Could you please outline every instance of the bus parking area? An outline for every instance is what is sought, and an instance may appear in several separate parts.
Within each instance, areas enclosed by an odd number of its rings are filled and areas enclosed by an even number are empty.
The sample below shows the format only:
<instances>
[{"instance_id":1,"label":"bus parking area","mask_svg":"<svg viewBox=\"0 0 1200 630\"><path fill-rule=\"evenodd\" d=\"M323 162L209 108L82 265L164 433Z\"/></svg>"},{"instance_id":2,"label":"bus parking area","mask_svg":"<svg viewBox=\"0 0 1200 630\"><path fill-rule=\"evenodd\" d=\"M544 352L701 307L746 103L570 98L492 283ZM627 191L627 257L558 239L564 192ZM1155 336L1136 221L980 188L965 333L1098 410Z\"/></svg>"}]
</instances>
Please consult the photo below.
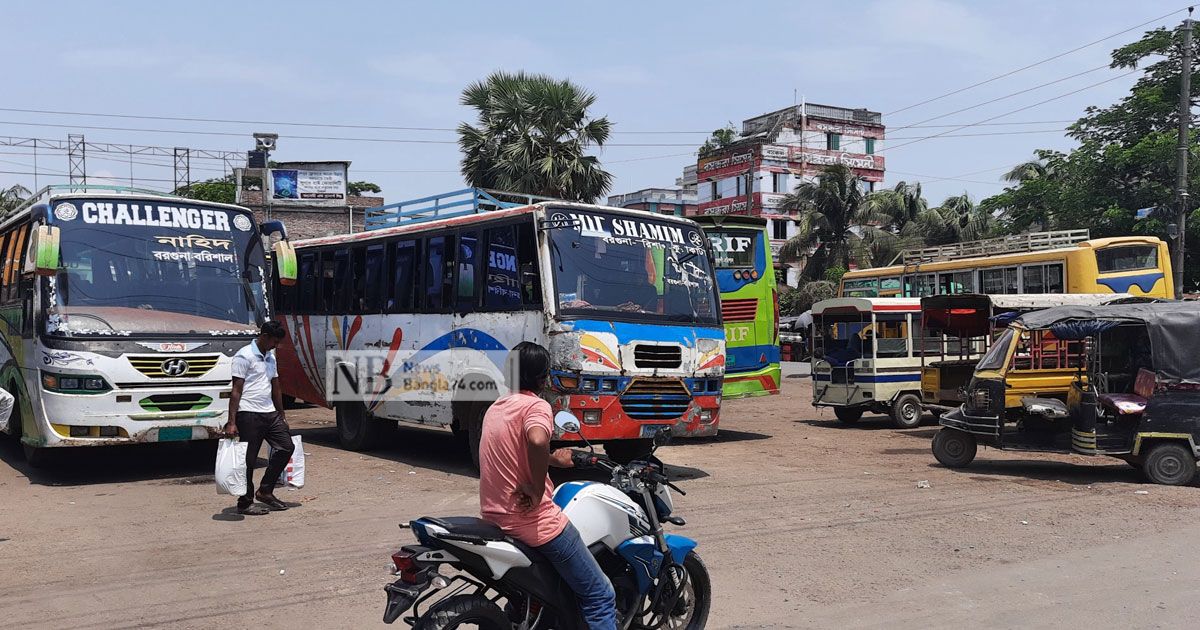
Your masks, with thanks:
<instances>
[{"instance_id":1,"label":"bus parking area","mask_svg":"<svg viewBox=\"0 0 1200 630\"><path fill-rule=\"evenodd\" d=\"M1200 508L1195 488L1150 485L1121 460L992 450L968 469L954 470L936 464L929 447L938 426L928 415L918 428L896 430L885 416L868 413L851 428L837 421L830 409L812 407L811 383L803 366L784 363L781 395L725 401L717 437L677 441L660 451L671 478L688 494L675 500L688 525L677 530L695 539L713 577L714 604L709 627L1085 627L1179 626L1200 611L1193 595L1200 570L1190 559ZM213 493L212 451L200 442L77 449L37 470L27 465L16 442L0 440L0 485L6 497L0 519L0 606L4 627L152 627L205 628L252 624L264 628L383 627L379 617L389 554L410 539L397 525L418 516L478 513L477 482L468 458L449 431L403 426L377 450L360 454L339 448L333 411L313 406L289 410L289 422L306 444L307 486L279 494L298 508L250 519L236 515L231 498Z\"/></svg>"}]
</instances>

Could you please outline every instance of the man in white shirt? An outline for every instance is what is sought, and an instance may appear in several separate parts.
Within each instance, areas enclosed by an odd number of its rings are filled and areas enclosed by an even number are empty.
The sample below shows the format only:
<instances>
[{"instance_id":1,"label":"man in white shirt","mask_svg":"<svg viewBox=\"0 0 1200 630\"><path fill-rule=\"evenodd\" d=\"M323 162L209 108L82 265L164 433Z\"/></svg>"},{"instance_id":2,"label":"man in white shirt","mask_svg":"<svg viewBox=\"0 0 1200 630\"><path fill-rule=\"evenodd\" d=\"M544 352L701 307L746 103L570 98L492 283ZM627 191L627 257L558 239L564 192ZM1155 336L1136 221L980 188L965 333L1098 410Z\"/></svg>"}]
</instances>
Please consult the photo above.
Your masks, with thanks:
<instances>
[{"instance_id":1,"label":"man in white shirt","mask_svg":"<svg viewBox=\"0 0 1200 630\"><path fill-rule=\"evenodd\" d=\"M246 464L247 493L237 500L238 514L255 515L267 514L268 510L254 504L255 500L265 504L270 511L284 511L289 507L274 496L274 487L294 451L294 447L284 413L274 350L287 335L281 323L270 321L263 324L255 340L237 352L232 361L232 390L225 433L249 443ZM257 493L253 483L253 473L262 441L267 441L273 450Z\"/></svg>"}]
</instances>

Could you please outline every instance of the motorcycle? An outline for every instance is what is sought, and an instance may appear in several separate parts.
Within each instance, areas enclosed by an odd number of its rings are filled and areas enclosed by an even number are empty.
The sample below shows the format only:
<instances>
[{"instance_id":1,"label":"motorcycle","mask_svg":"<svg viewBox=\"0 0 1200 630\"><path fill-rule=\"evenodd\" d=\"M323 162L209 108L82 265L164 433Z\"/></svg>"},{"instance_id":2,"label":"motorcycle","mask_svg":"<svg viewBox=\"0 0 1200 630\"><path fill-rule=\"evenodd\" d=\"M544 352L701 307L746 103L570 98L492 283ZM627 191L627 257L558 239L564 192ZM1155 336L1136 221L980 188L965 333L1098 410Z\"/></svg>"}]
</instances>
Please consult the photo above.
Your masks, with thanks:
<instances>
[{"instance_id":1,"label":"motorcycle","mask_svg":"<svg viewBox=\"0 0 1200 630\"><path fill-rule=\"evenodd\" d=\"M387 598L383 621L389 625L410 609L404 620L416 630L440 630L470 625L486 629L521 630L586 628L574 594L549 562L535 549L505 534L498 526L474 517L423 517L408 523L419 544L405 546L391 556L397 580L384 588ZM578 531L615 589L619 628L703 630L710 610L711 588L708 571L695 549L697 543L683 536L663 533L663 522L683 527L685 520L673 514L672 492L687 494L670 482L652 451L645 459L622 465L595 454L589 443L589 451L572 451L575 467L602 469L610 475L610 482L573 481L558 485L552 497ZM554 420L558 434L579 434L579 422L570 412L559 412ZM654 449L669 440L669 429L655 436Z\"/></svg>"}]
</instances>

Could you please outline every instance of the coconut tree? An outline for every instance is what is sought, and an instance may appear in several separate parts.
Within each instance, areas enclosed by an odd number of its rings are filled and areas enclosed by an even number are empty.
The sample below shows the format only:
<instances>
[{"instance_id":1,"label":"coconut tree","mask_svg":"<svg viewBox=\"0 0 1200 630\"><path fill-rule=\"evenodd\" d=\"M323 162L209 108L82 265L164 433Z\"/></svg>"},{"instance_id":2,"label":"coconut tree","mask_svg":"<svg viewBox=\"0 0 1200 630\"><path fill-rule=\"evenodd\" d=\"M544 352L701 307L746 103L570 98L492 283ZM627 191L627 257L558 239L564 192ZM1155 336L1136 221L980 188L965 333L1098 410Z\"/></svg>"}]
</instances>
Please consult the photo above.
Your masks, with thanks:
<instances>
[{"instance_id":1,"label":"coconut tree","mask_svg":"<svg viewBox=\"0 0 1200 630\"><path fill-rule=\"evenodd\" d=\"M32 195L31 191L20 184L16 184L8 188L0 190L0 212L5 212L17 207Z\"/></svg>"},{"instance_id":2,"label":"coconut tree","mask_svg":"<svg viewBox=\"0 0 1200 630\"><path fill-rule=\"evenodd\" d=\"M939 206L932 208L915 223L925 235L926 244L937 245L987 238L996 230L997 222L990 212L976 205L967 193L948 197Z\"/></svg>"},{"instance_id":3,"label":"coconut tree","mask_svg":"<svg viewBox=\"0 0 1200 630\"><path fill-rule=\"evenodd\" d=\"M608 139L611 125L605 117L593 118L588 113L597 97L574 83L538 74L497 72L463 90L460 103L477 110L476 124L463 123L458 126L459 145L463 153L461 172L471 186L572 200L593 201L608 191L612 177L587 150L602 146Z\"/></svg>"},{"instance_id":4,"label":"coconut tree","mask_svg":"<svg viewBox=\"0 0 1200 630\"><path fill-rule=\"evenodd\" d=\"M782 201L781 208L796 215L798 226L797 234L783 245L780 254L783 259L796 259L812 252L803 273L808 279L818 278L828 266L840 264L848 269L852 260L869 263L871 244L885 241L895 236L880 226L888 225L889 217L866 204L860 178L844 165L835 165L828 168L813 181L802 182Z\"/></svg>"}]
</instances>

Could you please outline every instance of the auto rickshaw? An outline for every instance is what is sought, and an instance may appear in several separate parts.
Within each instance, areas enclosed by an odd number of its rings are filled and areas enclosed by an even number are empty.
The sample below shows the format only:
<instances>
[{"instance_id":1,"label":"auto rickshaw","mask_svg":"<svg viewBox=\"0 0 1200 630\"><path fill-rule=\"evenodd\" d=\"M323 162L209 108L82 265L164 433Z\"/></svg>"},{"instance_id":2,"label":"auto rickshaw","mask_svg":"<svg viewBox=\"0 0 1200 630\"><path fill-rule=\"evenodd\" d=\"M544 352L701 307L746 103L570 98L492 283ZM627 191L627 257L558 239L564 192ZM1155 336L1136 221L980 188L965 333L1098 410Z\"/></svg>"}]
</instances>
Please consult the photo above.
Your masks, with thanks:
<instances>
[{"instance_id":1,"label":"auto rickshaw","mask_svg":"<svg viewBox=\"0 0 1200 630\"><path fill-rule=\"evenodd\" d=\"M1149 480L1159 484L1184 485L1195 477L1200 449L1200 302L1160 302L1093 306L1065 306L1023 314L1011 324L979 362L966 391L966 401L956 410L943 414L939 421L943 428L933 439L932 450L939 463L954 468L966 467L974 460L979 442L997 449L1105 455L1120 458L1141 469ZM1060 364L1075 371L1066 399L1029 396L1010 387L1009 377L1039 354L1057 353ZM1005 414L1011 408L1021 408L1020 414Z\"/></svg>"},{"instance_id":2,"label":"auto rickshaw","mask_svg":"<svg viewBox=\"0 0 1200 630\"><path fill-rule=\"evenodd\" d=\"M965 389L979 360L989 349L993 340L1005 330L1010 321L1021 314L1058 306L1074 305L1089 306L1143 299L1124 294L958 294L928 296L921 299L922 321L921 331L915 339L920 347L921 363L921 394L923 407L936 415L950 411L965 402ZM1065 399L1077 371L1057 360L1057 356L1040 353L1029 361L1018 363L1019 368L1009 371L1008 387L1023 396L1051 397ZM1012 400L1019 404L1020 397L1012 396Z\"/></svg>"},{"instance_id":3,"label":"auto rickshaw","mask_svg":"<svg viewBox=\"0 0 1200 630\"><path fill-rule=\"evenodd\" d=\"M911 428L919 425L923 413L920 397L920 359L916 356L911 333L920 324L920 300L915 298L835 298L816 303L812 308L813 326L813 353L812 357L813 405L831 407L840 421L849 424L858 421L866 410L888 414L897 428Z\"/></svg>"}]
</instances>

